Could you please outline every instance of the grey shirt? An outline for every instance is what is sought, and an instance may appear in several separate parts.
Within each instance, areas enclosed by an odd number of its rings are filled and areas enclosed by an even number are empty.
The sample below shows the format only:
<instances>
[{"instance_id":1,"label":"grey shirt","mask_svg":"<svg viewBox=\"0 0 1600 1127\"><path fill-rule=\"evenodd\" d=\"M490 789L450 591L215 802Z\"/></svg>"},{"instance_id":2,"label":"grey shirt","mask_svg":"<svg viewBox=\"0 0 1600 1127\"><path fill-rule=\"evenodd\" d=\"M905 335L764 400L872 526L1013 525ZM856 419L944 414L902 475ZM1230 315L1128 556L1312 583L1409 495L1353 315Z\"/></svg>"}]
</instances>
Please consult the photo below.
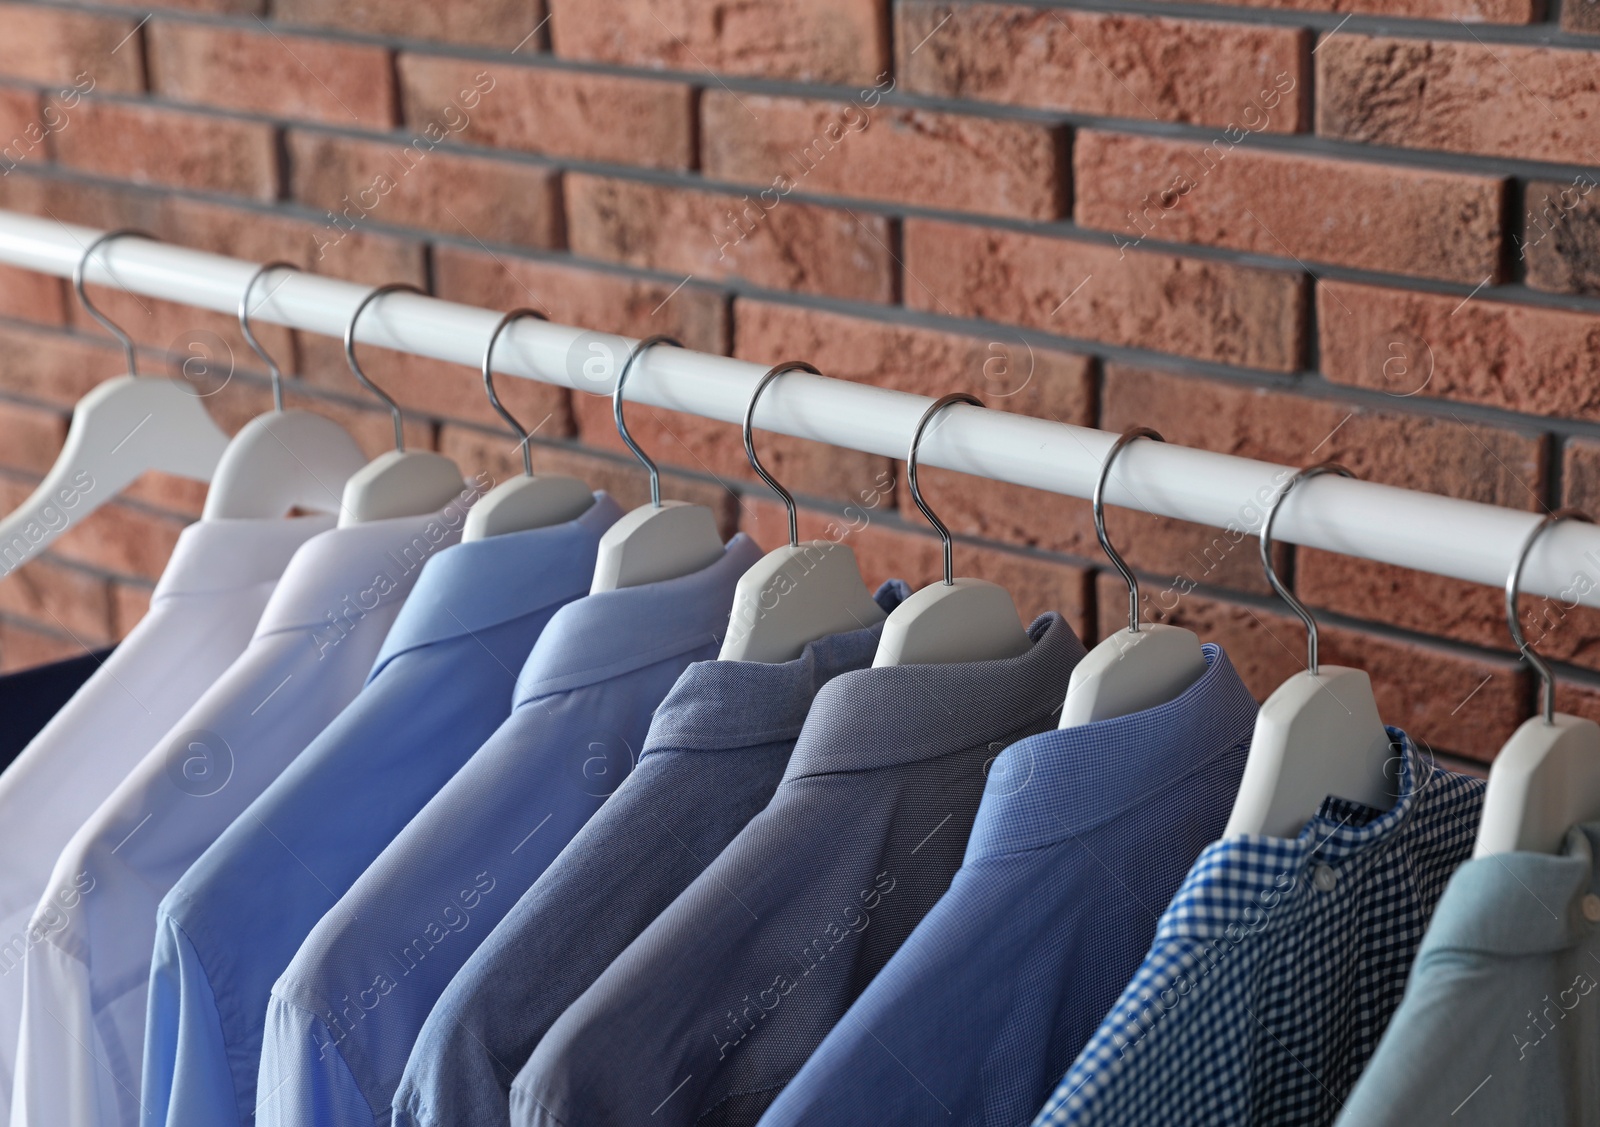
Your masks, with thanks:
<instances>
[{"instance_id":1,"label":"grey shirt","mask_svg":"<svg viewBox=\"0 0 1600 1127\"><path fill-rule=\"evenodd\" d=\"M1600 1123L1600 928L1600 880L1594 865L1600 822L1572 828L1559 857L1519 852L1473 860L1458 869L1443 895L1410 974L1404 998L1338 1120L1338 1127L1419 1127L1430 1124L1536 1127Z\"/></svg>"}]
</instances>

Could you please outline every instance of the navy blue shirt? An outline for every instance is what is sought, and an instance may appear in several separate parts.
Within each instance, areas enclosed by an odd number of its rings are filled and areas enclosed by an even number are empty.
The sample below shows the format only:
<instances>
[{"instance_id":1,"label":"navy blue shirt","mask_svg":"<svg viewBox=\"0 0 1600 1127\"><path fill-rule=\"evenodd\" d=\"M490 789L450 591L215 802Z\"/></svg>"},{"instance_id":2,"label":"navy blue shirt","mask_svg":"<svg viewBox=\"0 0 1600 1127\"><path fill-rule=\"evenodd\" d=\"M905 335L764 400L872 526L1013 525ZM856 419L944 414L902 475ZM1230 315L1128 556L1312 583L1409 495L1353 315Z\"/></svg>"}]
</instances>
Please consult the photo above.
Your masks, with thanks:
<instances>
[{"instance_id":1,"label":"navy blue shirt","mask_svg":"<svg viewBox=\"0 0 1600 1127\"><path fill-rule=\"evenodd\" d=\"M1057 614L1046 614L1032 624L1030 651L1009 660L870 668L840 675L819 691L773 800L552 1026L514 1082L511 1097L513 1123L578 1127L583 1124L752 1125L948 886L961 861L984 786L985 768L1007 745L1053 725L1083 646Z\"/></svg>"}]
</instances>

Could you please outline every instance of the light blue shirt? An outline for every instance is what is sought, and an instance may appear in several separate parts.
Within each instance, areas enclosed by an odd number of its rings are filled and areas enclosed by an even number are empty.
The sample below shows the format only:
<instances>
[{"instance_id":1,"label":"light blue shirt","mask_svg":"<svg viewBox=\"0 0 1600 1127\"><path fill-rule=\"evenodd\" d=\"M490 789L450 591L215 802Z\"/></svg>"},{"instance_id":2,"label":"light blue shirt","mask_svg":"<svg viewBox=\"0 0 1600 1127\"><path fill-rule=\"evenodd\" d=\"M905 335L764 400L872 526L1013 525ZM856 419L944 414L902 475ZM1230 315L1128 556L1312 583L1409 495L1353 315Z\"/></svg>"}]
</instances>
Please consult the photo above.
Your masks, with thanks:
<instances>
[{"instance_id":1,"label":"light blue shirt","mask_svg":"<svg viewBox=\"0 0 1600 1127\"><path fill-rule=\"evenodd\" d=\"M394 1093L417 1035L437 999L468 957L629 772L643 744L652 713L690 662L716 656L738 579L762 554L749 538L739 534L728 544L720 561L686 577L588 596L558 610L537 642L518 680L512 713L479 750L412 820L311 932L270 993L257 1091L257 1122L263 1127L388 1123Z\"/></svg>"},{"instance_id":2,"label":"light blue shirt","mask_svg":"<svg viewBox=\"0 0 1600 1127\"><path fill-rule=\"evenodd\" d=\"M452 546L429 560L389 633L361 692L204 853L159 905L147 1011L141 1122L148 1127L209 1127L252 1120L264 1014L272 985L314 925L412 817L509 714L518 671L546 623L562 605L587 594L600 536L622 513L613 499L599 493L590 509L573 522Z\"/></svg>"},{"instance_id":3,"label":"light blue shirt","mask_svg":"<svg viewBox=\"0 0 1600 1127\"><path fill-rule=\"evenodd\" d=\"M951 886L768 1110L760 1127L826 1123L831 1127L953 1124L1014 1127L1031 1119L1142 961L1156 928L1155 908L1170 901L1200 851L1222 833L1239 786L1258 707L1219 646L1203 646L1207 671L1173 701L1134 714L1034 736L1008 747L992 765L964 861Z\"/></svg>"}]
</instances>

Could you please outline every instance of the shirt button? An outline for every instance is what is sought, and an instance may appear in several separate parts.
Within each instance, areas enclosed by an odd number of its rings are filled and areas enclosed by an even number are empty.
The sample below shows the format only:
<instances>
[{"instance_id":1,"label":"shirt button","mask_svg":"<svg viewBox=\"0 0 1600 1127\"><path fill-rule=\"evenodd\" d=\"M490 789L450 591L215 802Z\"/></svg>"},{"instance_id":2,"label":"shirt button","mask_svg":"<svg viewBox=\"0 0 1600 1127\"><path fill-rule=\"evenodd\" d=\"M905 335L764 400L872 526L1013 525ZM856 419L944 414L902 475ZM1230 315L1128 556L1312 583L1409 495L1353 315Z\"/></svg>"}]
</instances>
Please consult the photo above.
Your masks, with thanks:
<instances>
[{"instance_id":1,"label":"shirt button","mask_svg":"<svg viewBox=\"0 0 1600 1127\"><path fill-rule=\"evenodd\" d=\"M1337 884L1337 874L1331 867L1325 864L1318 864L1313 873L1313 885L1319 892L1331 892Z\"/></svg>"},{"instance_id":2,"label":"shirt button","mask_svg":"<svg viewBox=\"0 0 1600 1127\"><path fill-rule=\"evenodd\" d=\"M1581 905L1584 917L1590 922L1600 922L1600 896L1590 892L1582 898Z\"/></svg>"}]
</instances>

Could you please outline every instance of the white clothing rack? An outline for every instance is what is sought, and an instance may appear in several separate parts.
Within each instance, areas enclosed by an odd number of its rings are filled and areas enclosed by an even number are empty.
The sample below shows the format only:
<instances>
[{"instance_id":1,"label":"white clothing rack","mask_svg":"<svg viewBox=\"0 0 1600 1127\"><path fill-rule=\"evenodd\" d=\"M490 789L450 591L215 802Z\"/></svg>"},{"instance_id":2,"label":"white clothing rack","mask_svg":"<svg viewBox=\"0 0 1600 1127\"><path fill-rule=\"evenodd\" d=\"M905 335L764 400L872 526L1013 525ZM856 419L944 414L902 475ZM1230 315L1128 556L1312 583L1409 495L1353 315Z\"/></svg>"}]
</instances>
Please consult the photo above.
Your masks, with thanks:
<instances>
[{"instance_id":1,"label":"white clothing rack","mask_svg":"<svg viewBox=\"0 0 1600 1127\"><path fill-rule=\"evenodd\" d=\"M1541 515L1330 475L1286 497L1273 531L1278 539L1482 584L1503 586L1517 551ZM1087 499L1115 434L993 410L952 409L920 445L919 462ZM1107 503L1223 528L1258 529L1268 501L1292 467L1149 441L1133 443L1120 454L1106 490ZM903 460L914 427L932 398L795 372L770 385L755 411L757 428ZM161 299L231 314L258 264L128 236L99 248L86 279ZM765 365L669 347L651 349L628 376L627 399L738 425ZM496 372L594 392L609 392L633 339L524 318L505 331L496 349ZM368 308L358 325L357 340L477 368L499 312L401 292ZM299 272L276 275L256 287L253 319L339 337L368 287ZM1561 598L1580 573L1589 577L1579 602L1600 608L1600 527L1565 521L1542 536L1529 556L1522 591ZM100 231L0 210L0 262L66 278ZM599 343L616 361L588 378L581 361L607 354L588 349Z\"/></svg>"}]
</instances>

